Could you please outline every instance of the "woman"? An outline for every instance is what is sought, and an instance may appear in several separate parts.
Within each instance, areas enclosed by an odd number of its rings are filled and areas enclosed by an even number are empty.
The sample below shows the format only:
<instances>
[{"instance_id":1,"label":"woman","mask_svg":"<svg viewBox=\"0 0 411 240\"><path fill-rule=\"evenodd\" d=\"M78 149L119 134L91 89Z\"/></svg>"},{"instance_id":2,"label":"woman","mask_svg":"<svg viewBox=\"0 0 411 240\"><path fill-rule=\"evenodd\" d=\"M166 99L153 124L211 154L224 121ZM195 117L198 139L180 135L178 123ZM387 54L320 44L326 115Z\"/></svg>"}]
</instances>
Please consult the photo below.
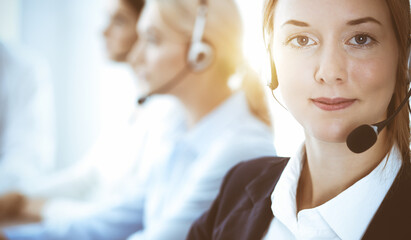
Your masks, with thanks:
<instances>
[{"instance_id":1,"label":"woman","mask_svg":"<svg viewBox=\"0 0 411 240\"><path fill-rule=\"evenodd\" d=\"M347 135L360 124L372 124L383 120L390 116L404 99L409 88L407 61L409 52L410 20L410 6L408 0L368 0L360 1L350 0L338 1L316 0L267 0L265 8L264 27L273 63L274 87L278 84L287 108L305 129L305 143L293 158L265 158L240 164L228 173L217 198L210 209L192 227L187 239L409 239L411 235L411 205L410 132L409 107L403 108L391 123L380 133L374 146L362 153L352 153L346 145Z\"/></svg>"},{"instance_id":2,"label":"woman","mask_svg":"<svg viewBox=\"0 0 411 240\"><path fill-rule=\"evenodd\" d=\"M128 199L109 210L68 224L64 229L57 231L50 225L36 226L28 235L20 234L17 229L5 230L8 239L61 239L96 239L103 240L124 239L133 234L129 239L184 239L193 221L208 209L217 194L223 177L230 168L242 160L275 154L268 113L258 79L244 64L241 39L242 33L241 19L235 2L231 0L222 1L218 0L203 1L181 0L147 0L137 26L139 41L129 58L140 80L146 81L149 88L146 94L171 95L177 98L182 105L184 114L182 119L177 112L173 112L164 124L157 126L149 135L149 139L145 144L143 156L150 164L145 177L135 182ZM231 89L228 84L230 77L241 77L245 89Z\"/></svg>"}]
</instances>

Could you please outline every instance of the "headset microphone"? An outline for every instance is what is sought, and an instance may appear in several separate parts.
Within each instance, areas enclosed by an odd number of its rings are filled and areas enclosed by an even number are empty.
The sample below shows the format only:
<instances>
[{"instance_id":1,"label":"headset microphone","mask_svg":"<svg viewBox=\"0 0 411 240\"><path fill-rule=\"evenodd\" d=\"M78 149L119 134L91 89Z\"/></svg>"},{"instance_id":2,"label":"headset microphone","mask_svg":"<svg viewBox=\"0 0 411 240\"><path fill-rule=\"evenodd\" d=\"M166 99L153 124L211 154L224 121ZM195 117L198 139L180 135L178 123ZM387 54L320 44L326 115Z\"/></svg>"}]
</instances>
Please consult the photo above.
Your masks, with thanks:
<instances>
[{"instance_id":1,"label":"headset microphone","mask_svg":"<svg viewBox=\"0 0 411 240\"><path fill-rule=\"evenodd\" d=\"M367 150L373 146L377 140L378 134L382 131L384 127L388 125L400 111L407 102L411 95L411 89L407 94L406 98L403 101L393 114L387 119L372 125L364 124L358 127L351 132L348 136L346 142L347 145L350 150L355 153L361 153Z\"/></svg>"}]
</instances>

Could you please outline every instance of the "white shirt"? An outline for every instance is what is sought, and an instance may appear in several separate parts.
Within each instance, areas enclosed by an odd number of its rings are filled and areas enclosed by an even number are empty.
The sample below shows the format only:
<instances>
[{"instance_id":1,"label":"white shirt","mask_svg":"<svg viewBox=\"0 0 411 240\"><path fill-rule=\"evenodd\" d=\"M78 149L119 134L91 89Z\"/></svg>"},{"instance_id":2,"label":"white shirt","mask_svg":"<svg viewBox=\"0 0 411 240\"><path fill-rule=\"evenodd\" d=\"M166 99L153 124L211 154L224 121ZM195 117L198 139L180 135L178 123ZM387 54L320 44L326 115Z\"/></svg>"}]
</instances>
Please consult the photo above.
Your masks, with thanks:
<instances>
[{"instance_id":1,"label":"white shirt","mask_svg":"<svg viewBox=\"0 0 411 240\"><path fill-rule=\"evenodd\" d=\"M159 123L168 121L171 113L175 115L182 114L179 103L174 98L167 96L154 96L143 105L138 107L134 116L126 120L114 130L101 136L86 156L76 164L68 169L44 176L32 181L26 193L31 196L48 198L46 204L43 208L42 217L45 221L60 222L83 217L105 208L121 200L129 192L128 185L139 172L143 163L141 155L144 151L148 136Z\"/></svg>"},{"instance_id":2,"label":"white shirt","mask_svg":"<svg viewBox=\"0 0 411 240\"><path fill-rule=\"evenodd\" d=\"M305 209L297 213L296 202L296 193L299 179L302 167L305 148L303 145L297 154L290 159L279 180L271 196L272 204L272 211L274 216L264 240L273 239L341 239L347 240L356 239L361 239L374 215L378 209L388 191L397 175L401 166L401 155L397 147L393 147L391 151L377 167L370 173L332 199L317 207L310 209Z\"/></svg>"},{"instance_id":3,"label":"white shirt","mask_svg":"<svg viewBox=\"0 0 411 240\"><path fill-rule=\"evenodd\" d=\"M141 239L158 240L185 239L192 222L208 209L216 196L224 176L230 168L241 161L253 158L275 154L271 129L253 116L249 110L245 94L241 92L232 96L216 109L206 116L189 131L186 126L185 119L179 119L178 115L171 115L167 125L158 128L150 135L153 139L146 145L144 154L151 162L149 170L144 179L135 180L132 193L123 203L109 210L83 220L75 222L58 230L51 224L37 230L29 229L24 234L24 229L6 230L5 234L10 240L17 239L79 239L86 240L91 239L106 240L123 239L135 233L130 239L135 240Z\"/></svg>"},{"instance_id":4,"label":"white shirt","mask_svg":"<svg viewBox=\"0 0 411 240\"><path fill-rule=\"evenodd\" d=\"M27 49L20 46L8 45L3 45L0 41L0 194L11 190L25 191L24 184L32 179L40 176L50 171L54 168L54 127L53 90L47 63L35 53Z\"/></svg>"}]
</instances>

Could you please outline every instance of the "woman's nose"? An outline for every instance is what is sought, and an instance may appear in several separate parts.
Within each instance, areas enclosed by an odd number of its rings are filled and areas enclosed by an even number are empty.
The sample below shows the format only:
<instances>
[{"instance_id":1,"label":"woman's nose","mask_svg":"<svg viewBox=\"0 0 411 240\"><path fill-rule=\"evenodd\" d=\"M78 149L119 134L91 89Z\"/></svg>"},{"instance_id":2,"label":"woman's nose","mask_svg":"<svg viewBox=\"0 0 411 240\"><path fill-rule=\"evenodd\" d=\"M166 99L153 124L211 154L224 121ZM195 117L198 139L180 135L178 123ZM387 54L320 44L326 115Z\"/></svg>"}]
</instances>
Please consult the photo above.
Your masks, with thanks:
<instances>
[{"instance_id":1,"label":"woman's nose","mask_svg":"<svg viewBox=\"0 0 411 240\"><path fill-rule=\"evenodd\" d=\"M316 72L314 77L316 81L320 83L333 84L338 84L347 81L346 56L347 58L345 51L338 46L334 45L324 46L324 47L320 49L318 59L318 64Z\"/></svg>"}]
</instances>

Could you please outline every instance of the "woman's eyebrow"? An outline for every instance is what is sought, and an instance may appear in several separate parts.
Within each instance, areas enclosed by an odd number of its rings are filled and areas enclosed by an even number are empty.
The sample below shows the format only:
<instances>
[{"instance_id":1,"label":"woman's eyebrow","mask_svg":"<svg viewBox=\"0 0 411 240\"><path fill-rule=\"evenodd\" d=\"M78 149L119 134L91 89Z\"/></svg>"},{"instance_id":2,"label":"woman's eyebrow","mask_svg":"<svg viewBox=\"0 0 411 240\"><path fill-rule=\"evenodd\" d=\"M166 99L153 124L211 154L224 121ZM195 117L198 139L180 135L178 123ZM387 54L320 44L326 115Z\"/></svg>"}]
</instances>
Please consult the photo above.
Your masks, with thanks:
<instances>
[{"instance_id":1,"label":"woman's eyebrow","mask_svg":"<svg viewBox=\"0 0 411 240\"><path fill-rule=\"evenodd\" d=\"M352 25L350 26L362 24L367 22L371 22L375 23L379 25L382 25L381 22L372 17L366 17L362 18L351 20L347 22L347 25ZM307 27L311 26L309 24L305 22L292 19L287 21L283 24L282 23L282 27L286 25L293 25L301 27Z\"/></svg>"},{"instance_id":2,"label":"woman's eyebrow","mask_svg":"<svg viewBox=\"0 0 411 240\"><path fill-rule=\"evenodd\" d=\"M288 24L291 25L293 25L303 27L309 27L310 25L308 23L296 20L291 19L291 20L286 21L283 25L282 23L282 27L283 27Z\"/></svg>"},{"instance_id":3,"label":"woman's eyebrow","mask_svg":"<svg viewBox=\"0 0 411 240\"><path fill-rule=\"evenodd\" d=\"M368 22L372 22L377 24L382 25L379 21L372 17L366 17L362 18L351 20L347 22L347 25L357 25Z\"/></svg>"}]
</instances>

